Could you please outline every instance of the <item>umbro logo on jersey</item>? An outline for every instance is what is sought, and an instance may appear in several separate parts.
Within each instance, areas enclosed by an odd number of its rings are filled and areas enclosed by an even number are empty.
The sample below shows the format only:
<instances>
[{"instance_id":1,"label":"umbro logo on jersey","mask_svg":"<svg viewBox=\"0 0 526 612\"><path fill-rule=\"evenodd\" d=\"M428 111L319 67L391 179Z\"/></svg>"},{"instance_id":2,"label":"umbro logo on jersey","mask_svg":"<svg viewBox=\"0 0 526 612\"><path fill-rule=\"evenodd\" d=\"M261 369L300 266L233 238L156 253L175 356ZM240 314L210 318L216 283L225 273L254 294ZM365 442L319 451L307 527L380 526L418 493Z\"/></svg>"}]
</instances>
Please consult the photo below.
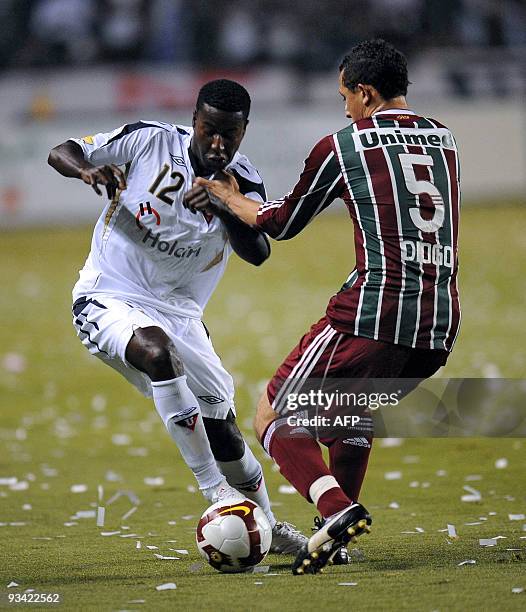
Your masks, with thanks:
<instances>
[{"instance_id":1,"label":"umbro logo on jersey","mask_svg":"<svg viewBox=\"0 0 526 612\"><path fill-rule=\"evenodd\" d=\"M221 403L225 400L223 398L211 395L204 395L202 396L198 396L198 398L207 403L211 405Z\"/></svg>"},{"instance_id":2,"label":"umbro logo on jersey","mask_svg":"<svg viewBox=\"0 0 526 612\"><path fill-rule=\"evenodd\" d=\"M155 208L151 207L150 202L140 203L140 208L136 215L136 223L139 229L144 229L144 226L140 223L139 219L146 215L154 215L156 221L156 225L160 225L161 219L160 215Z\"/></svg>"},{"instance_id":3,"label":"umbro logo on jersey","mask_svg":"<svg viewBox=\"0 0 526 612\"><path fill-rule=\"evenodd\" d=\"M177 165L185 167L186 166L185 161L183 157L174 155L170 153L170 156L173 162Z\"/></svg>"},{"instance_id":4,"label":"umbro logo on jersey","mask_svg":"<svg viewBox=\"0 0 526 612\"><path fill-rule=\"evenodd\" d=\"M354 438L349 438L342 440L343 444L345 444L369 448L371 447L370 442L364 437L356 437Z\"/></svg>"}]
</instances>

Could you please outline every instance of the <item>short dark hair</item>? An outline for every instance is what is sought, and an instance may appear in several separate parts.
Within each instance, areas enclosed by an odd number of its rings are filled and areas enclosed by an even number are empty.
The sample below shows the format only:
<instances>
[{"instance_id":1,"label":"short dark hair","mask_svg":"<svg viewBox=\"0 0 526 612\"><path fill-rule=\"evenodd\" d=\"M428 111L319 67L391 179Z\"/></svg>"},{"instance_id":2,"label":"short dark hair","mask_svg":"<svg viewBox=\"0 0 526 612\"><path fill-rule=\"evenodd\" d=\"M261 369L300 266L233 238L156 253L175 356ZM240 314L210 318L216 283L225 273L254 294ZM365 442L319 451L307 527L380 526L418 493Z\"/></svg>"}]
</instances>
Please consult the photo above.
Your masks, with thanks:
<instances>
[{"instance_id":1,"label":"short dark hair","mask_svg":"<svg viewBox=\"0 0 526 612\"><path fill-rule=\"evenodd\" d=\"M208 82L200 89L197 100L196 107L197 110L201 109L204 103L223 111L230 112L242 112L245 119L248 119L251 104L251 100L250 96L245 88L237 82L226 79L219 79Z\"/></svg>"},{"instance_id":2,"label":"short dark hair","mask_svg":"<svg viewBox=\"0 0 526 612\"><path fill-rule=\"evenodd\" d=\"M409 84L406 57L391 44L381 39L363 41L353 47L343 59L339 68L343 73L343 83L349 90L354 90L358 83L372 85L380 94L386 100L399 96L407 94L407 89Z\"/></svg>"}]
</instances>

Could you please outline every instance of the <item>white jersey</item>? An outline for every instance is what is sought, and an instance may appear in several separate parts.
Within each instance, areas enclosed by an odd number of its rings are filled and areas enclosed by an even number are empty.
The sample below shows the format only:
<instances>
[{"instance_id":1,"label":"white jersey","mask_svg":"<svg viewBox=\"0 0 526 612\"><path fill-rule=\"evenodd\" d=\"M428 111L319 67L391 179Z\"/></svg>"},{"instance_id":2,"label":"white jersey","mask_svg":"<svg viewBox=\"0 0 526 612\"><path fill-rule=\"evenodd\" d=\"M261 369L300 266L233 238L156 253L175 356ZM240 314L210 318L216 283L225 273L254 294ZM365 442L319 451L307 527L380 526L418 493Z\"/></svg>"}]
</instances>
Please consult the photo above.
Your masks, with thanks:
<instances>
[{"instance_id":1,"label":"white jersey","mask_svg":"<svg viewBox=\"0 0 526 612\"><path fill-rule=\"evenodd\" d=\"M183 194L191 188L195 177L188 152L193 132L193 128L152 121L142 121L120 127L114 131L72 140L81 146L85 159L95 165L112 164L127 166L127 188L105 207L95 226L90 253L73 290L73 298L101 294L118 296L136 303L143 303L161 311L200 319L204 308L222 275L232 250L222 223L217 217L208 218L202 213L194 214L183 207ZM262 179L246 157L237 152L227 168L237 179L242 193L253 199L264 202L266 197Z\"/></svg>"}]
</instances>

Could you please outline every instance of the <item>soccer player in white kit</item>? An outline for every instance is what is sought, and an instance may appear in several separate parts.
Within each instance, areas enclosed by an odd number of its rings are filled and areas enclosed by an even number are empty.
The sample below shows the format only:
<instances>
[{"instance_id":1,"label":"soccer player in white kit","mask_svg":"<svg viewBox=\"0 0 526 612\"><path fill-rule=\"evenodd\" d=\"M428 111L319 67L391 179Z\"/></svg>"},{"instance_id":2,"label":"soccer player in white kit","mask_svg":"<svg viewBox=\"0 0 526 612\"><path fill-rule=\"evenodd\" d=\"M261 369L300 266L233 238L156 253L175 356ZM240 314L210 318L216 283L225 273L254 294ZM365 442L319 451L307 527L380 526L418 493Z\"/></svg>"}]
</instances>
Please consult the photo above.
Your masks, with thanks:
<instances>
[{"instance_id":1,"label":"soccer player in white kit","mask_svg":"<svg viewBox=\"0 0 526 612\"><path fill-rule=\"evenodd\" d=\"M251 264L260 265L271 253L265 234L240 222L228 209L215 206L204 187L191 187L196 176L219 178L225 169L235 176L244 195L261 202L267 200L262 179L249 160L237 151L245 133L250 107L250 96L242 85L222 78L205 84L199 92L191 128L148 120L127 124L111 132L66 141L51 150L48 163L64 176L81 179L102 196L99 185L105 187L109 200L96 224L89 255L73 291L73 321L79 338L88 350L123 375L145 395L152 398L158 412L208 501L213 502L238 494L232 486L263 507L273 527L273 551L295 553L307 539L287 523L277 522L271 510L261 466L244 440L235 422L234 383L216 354L201 318L204 308L223 273L232 250ZM208 212L195 212L192 204L209 200Z\"/></svg>"}]
</instances>

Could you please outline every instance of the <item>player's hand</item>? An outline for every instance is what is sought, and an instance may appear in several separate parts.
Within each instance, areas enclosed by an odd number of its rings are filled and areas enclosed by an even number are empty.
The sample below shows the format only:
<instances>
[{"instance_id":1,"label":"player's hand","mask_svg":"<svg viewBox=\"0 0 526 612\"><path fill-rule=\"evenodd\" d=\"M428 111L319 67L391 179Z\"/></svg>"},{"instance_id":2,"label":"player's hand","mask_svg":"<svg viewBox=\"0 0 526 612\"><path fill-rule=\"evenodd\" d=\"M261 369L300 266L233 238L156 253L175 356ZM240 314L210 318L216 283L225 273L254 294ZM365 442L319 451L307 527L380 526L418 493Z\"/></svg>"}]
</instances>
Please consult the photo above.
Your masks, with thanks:
<instances>
[{"instance_id":1,"label":"player's hand","mask_svg":"<svg viewBox=\"0 0 526 612\"><path fill-rule=\"evenodd\" d=\"M234 176L226 172L222 171L220 173L216 173L214 180L209 180L198 176L193 184L207 189L214 201L218 200L227 206L232 195L239 193L239 186Z\"/></svg>"},{"instance_id":2,"label":"player's hand","mask_svg":"<svg viewBox=\"0 0 526 612\"><path fill-rule=\"evenodd\" d=\"M194 182L194 186L183 195L183 206L193 213L201 212L211 214L213 214L213 210L214 206L207 190Z\"/></svg>"},{"instance_id":3,"label":"player's hand","mask_svg":"<svg viewBox=\"0 0 526 612\"><path fill-rule=\"evenodd\" d=\"M122 190L126 190L126 179L122 170L114 164L88 168L80 169L80 177L86 184L91 185L95 192L100 196L102 195L99 185L105 186L108 198L112 200L115 196L117 189Z\"/></svg>"}]
</instances>

